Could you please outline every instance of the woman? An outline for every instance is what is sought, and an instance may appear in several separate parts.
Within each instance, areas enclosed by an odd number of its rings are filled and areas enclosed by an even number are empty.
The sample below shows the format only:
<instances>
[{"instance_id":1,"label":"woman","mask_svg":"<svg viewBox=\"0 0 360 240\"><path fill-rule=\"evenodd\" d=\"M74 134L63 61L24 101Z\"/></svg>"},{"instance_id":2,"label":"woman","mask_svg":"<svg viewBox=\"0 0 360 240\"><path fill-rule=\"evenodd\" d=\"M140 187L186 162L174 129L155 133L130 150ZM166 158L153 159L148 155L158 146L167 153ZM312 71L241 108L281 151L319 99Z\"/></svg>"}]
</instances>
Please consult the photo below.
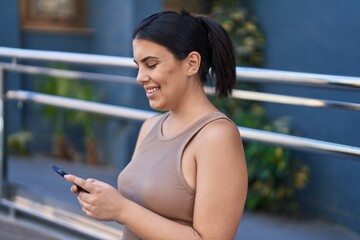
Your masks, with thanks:
<instances>
[{"instance_id":1,"label":"woman","mask_svg":"<svg viewBox=\"0 0 360 240\"><path fill-rule=\"evenodd\" d=\"M232 44L227 34L220 25L204 17L194 17L183 10L179 13L173 12L161 12L144 19L135 30L133 36L133 47L134 61L138 67L137 81L144 89L150 105L153 109L167 112L152 117L144 122L140 131L132 160L119 176L117 190L109 185L94 179L85 180L71 175L66 176L67 180L73 183L71 191L77 194L79 202L85 214L99 220L112 220L124 225L124 239L222 239L234 239L242 215L247 192L247 171L241 138L237 127L209 101L203 89L203 85L211 76L216 79L216 92L220 97L229 95L235 82L235 62ZM89 192L79 191L76 184Z\"/></svg>"}]
</instances>

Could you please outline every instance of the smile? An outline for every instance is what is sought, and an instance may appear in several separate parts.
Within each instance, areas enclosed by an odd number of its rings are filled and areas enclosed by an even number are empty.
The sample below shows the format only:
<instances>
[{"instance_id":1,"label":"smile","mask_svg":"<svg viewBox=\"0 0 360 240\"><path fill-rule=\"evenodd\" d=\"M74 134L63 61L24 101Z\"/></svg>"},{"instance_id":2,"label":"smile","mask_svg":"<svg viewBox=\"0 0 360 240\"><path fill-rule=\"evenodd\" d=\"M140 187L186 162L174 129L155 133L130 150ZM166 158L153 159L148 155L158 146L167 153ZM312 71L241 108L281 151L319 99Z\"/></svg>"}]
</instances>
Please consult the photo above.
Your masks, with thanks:
<instances>
[{"instance_id":1,"label":"smile","mask_svg":"<svg viewBox=\"0 0 360 240\"><path fill-rule=\"evenodd\" d=\"M159 90L161 88L157 87L153 87L155 88L146 89L146 91L145 89L146 93L150 94L155 92Z\"/></svg>"}]
</instances>

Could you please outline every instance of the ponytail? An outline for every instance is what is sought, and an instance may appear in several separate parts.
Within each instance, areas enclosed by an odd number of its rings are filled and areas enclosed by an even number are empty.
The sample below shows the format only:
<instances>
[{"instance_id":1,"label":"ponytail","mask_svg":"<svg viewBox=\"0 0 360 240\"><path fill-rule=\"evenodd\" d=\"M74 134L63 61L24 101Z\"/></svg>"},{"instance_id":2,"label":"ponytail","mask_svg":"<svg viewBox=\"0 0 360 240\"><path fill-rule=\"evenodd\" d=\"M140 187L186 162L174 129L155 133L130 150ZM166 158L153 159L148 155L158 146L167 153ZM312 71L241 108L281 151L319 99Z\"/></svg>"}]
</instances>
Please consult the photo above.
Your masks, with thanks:
<instances>
[{"instance_id":1,"label":"ponytail","mask_svg":"<svg viewBox=\"0 0 360 240\"><path fill-rule=\"evenodd\" d=\"M198 17L203 24L206 29L207 29L209 41L210 59L209 58L210 75L212 79L216 79L215 89L217 97L218 96L226 97L232 94L232 89L235 85L236 81L236 63L233 46L231 41L228 35L224 29L221 25L207 18L203 17Z\"/></svg>"}]
</instances>

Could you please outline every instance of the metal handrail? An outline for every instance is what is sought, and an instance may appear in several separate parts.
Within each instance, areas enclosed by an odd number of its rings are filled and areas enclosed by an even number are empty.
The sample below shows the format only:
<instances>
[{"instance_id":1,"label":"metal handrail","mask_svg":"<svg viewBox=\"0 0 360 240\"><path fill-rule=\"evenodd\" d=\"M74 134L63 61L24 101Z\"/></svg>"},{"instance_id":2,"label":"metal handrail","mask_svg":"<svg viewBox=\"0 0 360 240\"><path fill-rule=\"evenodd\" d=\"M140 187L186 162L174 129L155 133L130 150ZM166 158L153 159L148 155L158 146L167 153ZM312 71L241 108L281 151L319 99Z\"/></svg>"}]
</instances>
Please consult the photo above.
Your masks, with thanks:
<instances>
[{"instance_id":1,"label":"metal handrail","mask_svg":"<svg viewBox=\"0 0 360 240\"><path fill-rule=\"evenodd\" d=\"M359 111L360 109L360 104L348 102L319 99L300 97L295 97L291 96L250 91L240 90L234 89L231 96L232 98L275 103L293 105L312 107L330 107L334 108ZM105 81L130 84L137 84L137 83L134 77L120 76L106 74L86 72L68 70L48 68L47 67L31 66L22 65L18 64L2 63L3 68L8 71L13 71L35 75L44 75L56 77L63 77L71 79L82 79L100 81ZM212 87L205 87L206 94L214 95L214 91Z\"/></svg>"},{"instance_id":2,"label":"metal handrail","mask_svg":"<svg viewBox=\"0 0 360 240\"><path fill-rule=\"evenodd\" d=\"M67 236L63 237L71 236L70 239L86 239L90 240L107 239L120 239L123 235L123 231L98 223L63 209L59 209L48 205L37 204L36 210L31 201L20 196L16 196L16 200L9 200L5 198L0 198L0 208L8 209L10 217L24 220L27 218L35 220L36 223L47 229L54 231L65 231Z\"/></svg>"},{"instance_id":3,"label":"metal handrail","mask_svg":"<svg viewBox=\"0 0 360 240\"><path fill-rule=\"evenodd\" d=\"M360 103L355 103L339 101L320 99L309 98L301 97L296 97L285 95L274 94L258 92L242 90L234 89L232 93L231 97L237 99L242 99L256 101L277 103L290 105L294 105L312 107L328 107L342 109L360 111ZM210 94L214 94L215 89L211 87L205 87L206 93Z\"/></svg>"},{"instance_id":4,"label":"metal handrail","mask_svg":"<svg viewBox=\"0 0 360 240\"><path fill-rule=\"evenodd\" d=\"M98 55L77 53L64 52L54 51L49 51L35 50L12 48L4 47L0 47L0 56L13 58L14 60L17 59L40 60L43 61L56 61L72 63L85 64L90 64L104 66L124 67L133 68L137 68L132 58L113 56Z\"/></svg>"},{"instance_id":5,"label":"metal handrail","mask_svg":"<svg viewBox=\"0 0 360 240\"><path fill-rule=\"evenodd\" d=\"M61 77L71 79L80 79L96 81L103 81L120 83L133 84L137 84L134 77L124 76L120 76L111 74L107 74L90 72L76 71L72 70L58 69L46 67L34 66L24 65L20 64L0 63L4 70L9 71L18 72L33 75L43 75L55 77Z\"/></svg>"},{"instance_id":6,"label":"metal handrail","mask_svg":"<svg viewBox=\"0 0 360 240\"><path fill-rule=\"evenodd\" d=\"M136 109L135 111L131 108L118 106L114 105L95 102L77 99L68 98L57 96L39 93L21 90L12 90L7 92L5 95L7 99L15 99L25 101L30 101L35 103L56 106L64 108L83 111L100 114L106 115L110 116L123 117L134 120L138 120L142 121L154 115L156 113L151 111Z\"/></svg>"},{"instance_id":7,"label":"metal handrail","mask_svg":"<svg viewBox=\"0 0 360 240\"><path fill-rule=\"evenodd\" d=\"M3 63L1 65L3 69L29 73L32 74L42 74L74 78L83 78L95 80L103 80L127 83L135 83L131 77L117 76L105 74L54 69L32 66L26 66L17 64L16 59L26 59L52 61L61 61L74 63L89 64L123 67L136 67L132 59L123 57L108 56L50 51L45 51L22 49L8 48L0 47L0 56L12 57L13 61L11 64ZM357 90L360 86L360 78L346 77L315 74L307 74L247 68L243 68L237 67L237 75L246 78L258 79L263 78L271 78L274 80L292 84L297 83L302 79L305 81L299 82L304 85L310 84L316 84L319 86L326 84L333 86L350 87ZM235 90L232 97L246 99L282 103L315 107L331 107L354 110L360 110L360 104L327 100L312 99L264 93L252 92L240 90ZM142 119L142 117L130 115L133 113L131 109L127 109L116 106L103 105L100 103L91 103L100 105L99 109L106 109L110 108L112 112L121 111L128 112L120 116L135 119ZM16 98L25 100L40 101L39 99L45 99L45 95L34 95L34 93L23 91L16 91ZM296 148L299 146L306 146L307 144L300 144L293 143L293 147L288 139L281 138L275 143L281 145ZM252 137L245 134L245 139L251 139L272 144L274 141L265 136ZM47 98L47 100L40 103L45 104L53 104L61 107L61 103L51 102L54 98ZM6 95L11 98L15 91L11 91ZM90 109L84 109L79 106L78 110L92 111ZM205 87L206 92L212 92L212 89ZM66 102L67 100L63 99L59 102ZM287 76L289 76L289 80L284 80ZM320 150L327 148L319 147Z\"/></svg>"},{"instance_id":8,"label":"metal handrail","mask_svg":"<svg viewBox=\"0 0 360 240\"><path fill-rule=\"evenodd\" d=\"M360 78L358 77L339 76L329 75L294 72L264 69L241 67L236 67L236 74L238 78L247 81L269 83L294 84L307 86L309 85L318 87L343 88L356 90L360 90ZM47 51L23 49L3 47L0 47L0 56L13 58L13 63L16 63L16 59L23 59L47 61L56 61L81 64L91 64L105 66L136 68L136 66L132 58L123 57L76 53L72 53L53 51Z\"/></svg>"},{"instance_id":9,"label":"metal handrail","mask_svg":"<svg viewBox=\"0 0 360 240\"><path fill-rule=\"evenodd\" d=\"M54 106L76 110L80 110L110 116L121 117L136 120L144 120L157 113L155 112L123 107L107 104L63 97L20 90L10 91L6 93L6 99L15 99L23 101L29 101L40 104L44 104ZM267 143L268 144L279 145L295 149L298 149L310 151L322 151L326 152L360 157L360 148L356 147L323 141L315 140L306 138L271 132L242 127L238 127L244 140L249 140Z\"/></svg>"},{"instance_id":10,"label":"metal handrail","mask_svg":"<svg viewBox=\"0 0 360 240\"><path fill-rule=\"evenodd\" d=\"M341 88L356 90L360 90L360 77L338 76L334 75L320 74L306 73L274 70L270 70L257 68L237 67L236 72L237 77L241 79L254 82L269 83L292 84L307 86L326 87L343 89Z\"/></svg>"}]
</instances>

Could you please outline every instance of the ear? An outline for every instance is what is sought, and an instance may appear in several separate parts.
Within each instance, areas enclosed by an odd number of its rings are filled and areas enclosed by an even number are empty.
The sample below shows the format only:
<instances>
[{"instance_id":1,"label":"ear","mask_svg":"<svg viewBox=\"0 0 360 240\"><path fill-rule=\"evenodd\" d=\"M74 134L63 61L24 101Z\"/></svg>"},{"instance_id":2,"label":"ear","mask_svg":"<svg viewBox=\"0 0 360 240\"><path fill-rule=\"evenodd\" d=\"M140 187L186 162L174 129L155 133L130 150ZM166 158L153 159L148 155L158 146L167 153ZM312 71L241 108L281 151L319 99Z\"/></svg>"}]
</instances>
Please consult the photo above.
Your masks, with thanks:
<instances>
[{"instance_id":1,"label":"ear","mask_svg":"<svg viewBox=\"0 0 360 240\"><path fill-rule=\"evenodd\" d=\"M199 53L195 51L191 51L193 52L190 52L187 58L188 67L187 72L187 76L189 77L194 75L198 73L200 67L201 61L201 57Z\"/></svg>"}]
</instances>

